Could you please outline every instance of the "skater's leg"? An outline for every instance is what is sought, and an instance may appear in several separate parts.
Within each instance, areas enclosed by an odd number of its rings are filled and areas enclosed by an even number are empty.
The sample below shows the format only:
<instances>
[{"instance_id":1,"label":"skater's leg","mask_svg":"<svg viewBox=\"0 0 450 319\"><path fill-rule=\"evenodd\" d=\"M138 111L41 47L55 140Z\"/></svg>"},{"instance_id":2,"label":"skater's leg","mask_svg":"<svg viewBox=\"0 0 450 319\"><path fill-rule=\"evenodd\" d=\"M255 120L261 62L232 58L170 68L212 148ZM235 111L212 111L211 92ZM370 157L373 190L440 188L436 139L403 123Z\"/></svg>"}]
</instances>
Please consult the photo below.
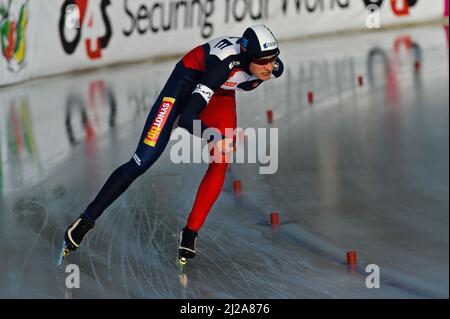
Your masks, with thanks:
<instances>
[{"instance_id":1,"label":"skater's leg","mask_svg":"<svg viewBox=\"0 0 450 319\"><path fill-rule=\"evenodd\" d=\"M202 226L210 210L220 194L225 179L227 163L224 159L220 162L211 162L198 190L192 210L187 222L187 227L193 231L198 231ZM225 128L235 129L237 124L236 113L236 106L234 96L214 96L200 116L201 120L205 122L206 125L214 127L218 129L225 135Z\"/></svg>"},{"instance_id":2,"label":"skater's leg","mask_svg":"<svg viewBox=\"0 0 450 319\"><path fill-rule=\"evenodd\" d=\"M174 102L171 108L164 111L164 124L160 118L157 120L161 129L157 135L148 135L147 132L152 128L157 118L160 117L162 108L164 108L165 99L161 96L157 101L152 109L148 118L142 135L136 151L132 159L115 170L104 185L93 201L88 206L84 213L68 227L65 233L65 239L66 245L69 250L73 250L77 249L88 232L94 227L96 219L100 217L104 210L116 200L130 185L136 178L144 173L159 157L168 143L173 125L179 113Z\"/></svg>"},{"instance_id":3,"label":"skater's leg","mask_svg":"<svg viewBox=\"0 0 450 319\"><path fill-rule=\"evenodd\" d=\"M85 216L93 221L99 218L105 209L109 206L128 188L135 179L141 175L153 165L160 156L165 148L170 138L170 133L174 122L179 113L173 109L169 115L164 127L161 132L157 142L155 146L150 146L144 143L145 137L141 138L140 142L134 155L128 162L122 165L113 172L93 201L89 204L84 213ZM143 132L144 137L147 133L156 116L160 106L156 103L148 119Z\"/></svg>"},{"instance_id":4,"label":"skater's leg","mask_svg":"<svg viewBox=\"0 0 450 319\"><path fill-rule=\"evenodd\" d=\"M104 210L116 200L130 185L136 178L144 173L159 157L165 148L169 140L175 122L192 92L196 84L191 75L186 73L179 63L175 68L152 108L148 117L140 138L136 151L132 158L126 163L117 168L108 179L95 198L88 206L78 219L73 222L66 230L65 235L65 247L64 252L78 248L81 242L89 230L94 227L96 219L100 217Z\"/></svg>"},{"instance_id":5,"label":"skater's leg","mask_svg":"<svg viewBox=\"0 0 450 319\"><path fill-rule=\"evenodd\" d=\"M135 163L134 159L132 159L118 168L112 173L95 198L87 207L84 213L85 216L92 221L94 221L100 217L104 210L112 204L132 183L136 178L144 173L156 160L160 155L162 151L160 152L154 152L151 162L146 163L142 168Z\"/></svg>"},{"instance_id":6,"label":"skater's leg","mask_svg":"<svg viewBox=\"0 0 450 319\"><path fill-rule=\"evenodd\" d=\"M174 123L181 112L195 85L195 84L184 76L177 73L175 69L152 108L150 112L143 130L135 153L129 161L116 169L108 179L95 198L88 206L83 214L87 218L93 222L100 217L104 210L109 206L130 186L133 181L151 167L160 156L168 143Z\"/></svg>"},{"instance_id":7,"label":"skater's leg","mask_svg":"<svg viewBox=\"0 0 450 319\"><path fill-rule=\"evenodd\" d=\"M221 156L221 160L211 162L201 183L191 212L188 219L187 224L180 232L178 249L179 251L179 260L183 265L186 261L186 258L193 258L196 254L196 240L198 235L198 231L202 226L210 210L217 199L222 189L226 173L227 162L225 156ZM236 107L235 100L234 95L214 95L207 107L200 115L200 118L207 126L218 128L223 135L227 135L225 129L230 128L234 130L236 127Z\"/></svg>"},{"instance_id":8,"label":"skater's leg","mask_svg":"<svg viewBox=\"0 0 450 319\"><path fill-rule=\"evenodd\" d=\"M198 231L202 226L208 213L219 196L222 189L226 173L227 163L218 163L212 162L209 166L205 174L198 190L192 210L187 222L187 227L193 231Z\"/></svg>"}]
</instances>

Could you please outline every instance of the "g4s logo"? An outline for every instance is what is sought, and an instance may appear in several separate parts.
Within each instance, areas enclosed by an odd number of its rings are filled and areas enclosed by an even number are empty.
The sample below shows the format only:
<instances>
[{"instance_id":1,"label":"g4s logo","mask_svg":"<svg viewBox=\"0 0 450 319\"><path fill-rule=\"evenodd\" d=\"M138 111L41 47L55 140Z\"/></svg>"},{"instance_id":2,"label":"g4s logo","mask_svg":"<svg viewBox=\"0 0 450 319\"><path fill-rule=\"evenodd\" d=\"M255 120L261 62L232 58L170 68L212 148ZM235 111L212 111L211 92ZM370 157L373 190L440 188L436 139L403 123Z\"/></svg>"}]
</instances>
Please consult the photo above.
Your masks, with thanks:
<instances>
[{"instance_id":1,"label":"g4s logo","mask_svg":"<svg viewBox=\"0 0 450 319\"><path fill-rule=\"evenodd\" d=\"M61 42L64 50L67 54L73 54L77 48L81 39L83 33L84 33L86 52L89 59L94 60L102 57L102 50L106 48L112 36L112 29L109 17L106 11L107 7L111 4L111 0L100 0L100 11L101 19L99 17L99 13L94 6L94 1L90 0L65 0L61 8L59 23L59 30ZM74 12L70 9L75 7L77 8L78 28L67 28L68 19ZM100 20L101 20L104 25L105 33L100 36L94 34L94 29L102 29L97 26Z\"/></svg>"}]
</instances>

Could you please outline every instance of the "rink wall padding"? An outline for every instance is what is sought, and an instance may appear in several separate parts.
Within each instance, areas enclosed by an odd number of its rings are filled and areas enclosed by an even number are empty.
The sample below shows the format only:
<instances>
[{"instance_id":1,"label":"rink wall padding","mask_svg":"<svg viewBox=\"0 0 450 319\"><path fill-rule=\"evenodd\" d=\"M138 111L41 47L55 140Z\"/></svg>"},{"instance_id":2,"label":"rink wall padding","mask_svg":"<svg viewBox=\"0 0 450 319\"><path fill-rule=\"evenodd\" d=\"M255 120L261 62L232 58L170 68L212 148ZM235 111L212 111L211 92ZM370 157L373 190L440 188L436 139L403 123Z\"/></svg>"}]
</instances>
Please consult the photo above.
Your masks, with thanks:
<instances>
[{"instance_id":1,"label":"rink wall padding","mask_svg":"<svg viewBox=\"0 0 450 319\"><path fill-rule=\"evenodd\" d=\"M369 32L395 25L418 23L448 16L448 0L256 0L84 0L0 0L0 42L2 53L0 57L0 86L11 84L38 77L108 65L181 54L199 44L222 35L240 36L246 27L255 24L266 24L280 40L312 35L359 29Z\"/></svg>"}]
</instances>

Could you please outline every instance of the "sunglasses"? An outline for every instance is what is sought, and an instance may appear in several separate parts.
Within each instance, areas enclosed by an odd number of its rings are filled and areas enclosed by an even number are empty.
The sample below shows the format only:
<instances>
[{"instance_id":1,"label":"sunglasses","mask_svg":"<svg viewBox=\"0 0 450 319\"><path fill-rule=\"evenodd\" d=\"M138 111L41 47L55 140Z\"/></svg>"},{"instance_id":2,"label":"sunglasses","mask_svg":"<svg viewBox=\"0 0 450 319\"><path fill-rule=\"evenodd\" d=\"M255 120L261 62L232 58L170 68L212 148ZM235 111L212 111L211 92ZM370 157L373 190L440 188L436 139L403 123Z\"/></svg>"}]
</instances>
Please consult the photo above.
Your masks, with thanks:
<instances>
[{"instance_id":1,"label":"sunglasses","mask_svg":"<svg viewBox=\"0 0 450 319\"><path fill-rule=\"evenodd\" d=\"M276 61L277 57L278 56L275 56L271 58L255 58L251 61L254 63L258 65L266 65L275 61Z\"/></svg>"}]
</instances>

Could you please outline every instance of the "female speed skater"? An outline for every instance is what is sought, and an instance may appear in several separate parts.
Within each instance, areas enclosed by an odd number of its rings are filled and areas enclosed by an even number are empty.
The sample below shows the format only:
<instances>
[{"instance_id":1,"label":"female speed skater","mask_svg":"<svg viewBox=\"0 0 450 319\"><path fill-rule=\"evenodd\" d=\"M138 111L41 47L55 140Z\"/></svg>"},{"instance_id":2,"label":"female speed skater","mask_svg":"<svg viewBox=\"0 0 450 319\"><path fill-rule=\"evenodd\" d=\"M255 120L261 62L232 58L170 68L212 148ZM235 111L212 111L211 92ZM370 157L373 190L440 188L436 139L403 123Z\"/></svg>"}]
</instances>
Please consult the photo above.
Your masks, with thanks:
<instances>
[{"instance_id":1,"label":"female speed skater","mask_svg":"<svg viewBox=\"0 0 450 319\"><path fill-rule=\"evenodd\" d=\"M175 123L178 118L178 125L193 134L194 120L200 120L201 134L209 127L220 131L221 138L209 140L223 156L229 156L233 151L236 136L225 136L225 128L236 129L237 125L235 91L251 91L267 80L280 77L283 72L283 64L278 56L280 52L278 43L272 32L264 24L247 28L241 37L223 37L217 38L195 48L186 54L176 65L160 94L150 111L136 150L130 160L116 169L108 179L95 198L84 211L65 231L63 257L67 256L69 252L77 249L85 236L94 226L96 221L104 211L109 206L128 188L134 180L148 170L161 155L168 142ZM178 246L179 260L186 263L186 259L195 257L197 235L220 192L224 182L227 163L223 161L211 161L200 185L186 225L179 233Z\"/></svg>"}]
</instances>

